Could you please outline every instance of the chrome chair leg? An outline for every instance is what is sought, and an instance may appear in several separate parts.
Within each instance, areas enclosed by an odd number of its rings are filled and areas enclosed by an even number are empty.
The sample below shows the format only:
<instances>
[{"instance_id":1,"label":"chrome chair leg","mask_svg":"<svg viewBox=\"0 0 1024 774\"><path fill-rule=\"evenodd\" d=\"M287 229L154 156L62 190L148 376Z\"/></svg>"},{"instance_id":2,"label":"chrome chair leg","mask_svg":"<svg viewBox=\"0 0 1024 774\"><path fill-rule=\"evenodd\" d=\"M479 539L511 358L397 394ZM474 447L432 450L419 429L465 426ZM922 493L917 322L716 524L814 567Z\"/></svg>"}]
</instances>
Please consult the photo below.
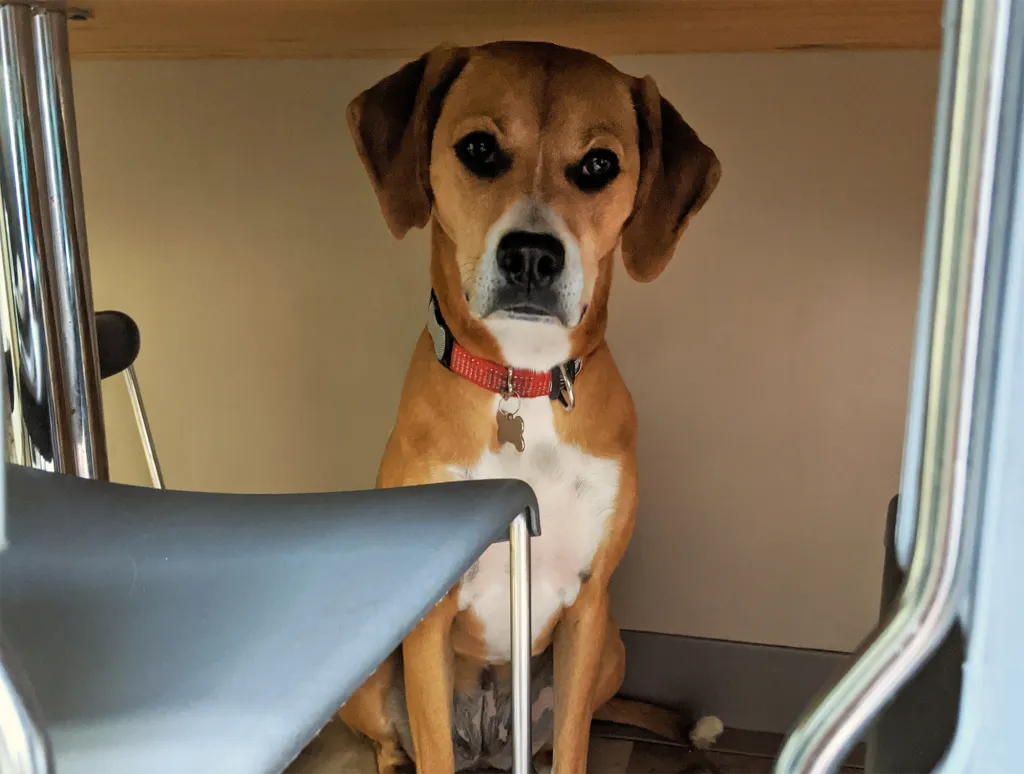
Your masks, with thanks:
<instances>
[{"instance_id":1,"label":"chrome chair leg","mask_svg":"<svg viewBox=\"0 0 1024 774\"><path fill-rule=\"evenodd\" d=\"M531 576L530 537L526 513L517 516L510 528L510 540L511 650L513 682L513 753L512 774L530 774L532 769L531 684L530 664L532 639L531 630Z\"/></svg>"},{"instance_id":2,"label":"chrome chair leg","mask_svg":"<svg viewBox=\"0 0 1024 774\"><path fill-rule=\"evenodd\" d=\"M145 408L134 365L130 365L124 371L125 379L143 446L152 483L154 488L165 489L162 472L156 452L151 429Z\"/></svg>"}]
</instances>

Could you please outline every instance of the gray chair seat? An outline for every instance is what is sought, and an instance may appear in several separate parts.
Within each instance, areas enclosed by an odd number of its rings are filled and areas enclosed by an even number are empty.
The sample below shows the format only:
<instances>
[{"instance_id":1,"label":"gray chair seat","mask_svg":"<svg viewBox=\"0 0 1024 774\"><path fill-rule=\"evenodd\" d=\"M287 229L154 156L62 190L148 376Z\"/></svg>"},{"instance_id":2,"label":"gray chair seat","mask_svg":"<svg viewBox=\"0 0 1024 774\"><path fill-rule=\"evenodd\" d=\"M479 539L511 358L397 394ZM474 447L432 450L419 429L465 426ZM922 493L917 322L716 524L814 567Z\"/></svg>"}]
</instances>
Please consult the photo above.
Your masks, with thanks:
<instances>
[{"instance_id":1,"label":"gray chair seat","mask_svg":"<svg viewBox=\"0 0 1024 774\"><path fill-rule=\"evenodd\" d=\"M27 680L51 742L58 774L256 774L281 772L349 696L492 542L505 539L513 517L529 508L537 534L536 501L528 485L515 481L467 482L382 491L299 495L225 495L162 491L97 482L7 466L7 548L0 557L0 629Z\"/></svg>"}]
</instances>

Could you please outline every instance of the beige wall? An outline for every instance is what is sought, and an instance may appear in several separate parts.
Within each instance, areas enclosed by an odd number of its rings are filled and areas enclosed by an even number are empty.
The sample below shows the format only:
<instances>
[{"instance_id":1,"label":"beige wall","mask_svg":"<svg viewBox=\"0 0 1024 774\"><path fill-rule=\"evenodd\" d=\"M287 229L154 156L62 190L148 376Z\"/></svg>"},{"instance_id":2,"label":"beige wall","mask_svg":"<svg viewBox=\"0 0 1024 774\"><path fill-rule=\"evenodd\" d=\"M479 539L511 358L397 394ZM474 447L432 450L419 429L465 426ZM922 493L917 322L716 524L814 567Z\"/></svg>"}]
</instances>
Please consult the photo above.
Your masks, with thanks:
<instances>
[{"instance_id":1,"label":"beige wall","mask_svg":"<svg viewBox=\"0 0 1024 774\"><path fill-rule=\"evenodd\" d=\"M620 274L613 297L610 339L641 413L641 504L637 534L615 582L615 606L622 626L665 632L837 649L852 648L874 620L880 574L882 526L886 502L897 486L937 67L932 54L794 54L668 57L622 60L626 69L654 74L667 94L719 153L725 170L721 188L683 241L679 259L656 284L639 287ZM170 487L255 493L369 487L394 413L406 360L423 319L428 285L423 234L397 244L388 234L344 129L344 108L350 97L395 66L387 62L78 64L75 73L90 241L98 308L122 308L137 319L145 335L138 370ZM118 480L145 484L145 468L123 384L117 379L105 389L113 471Z\"/></svg>"}]
</instances>

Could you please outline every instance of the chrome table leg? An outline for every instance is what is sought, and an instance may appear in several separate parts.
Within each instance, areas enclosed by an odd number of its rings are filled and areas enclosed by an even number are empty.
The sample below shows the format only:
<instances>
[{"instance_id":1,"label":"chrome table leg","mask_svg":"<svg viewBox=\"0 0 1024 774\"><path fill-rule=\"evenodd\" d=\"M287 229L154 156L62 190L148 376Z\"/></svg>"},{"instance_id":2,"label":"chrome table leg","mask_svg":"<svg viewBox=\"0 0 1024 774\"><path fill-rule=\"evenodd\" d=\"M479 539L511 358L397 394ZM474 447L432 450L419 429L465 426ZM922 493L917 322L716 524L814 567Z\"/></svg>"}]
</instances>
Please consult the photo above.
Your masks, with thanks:
<instances>
[{"instance_id":1,"label":"chrome table leg","mask_svg":"<svg viewBox=\"0 0 1024 774\"><path fill-rule=\"evenodd\" d=\"M2 339L10 389L6 411L10 423L9 460L20 464L91 478L108 478L95 325L91 294L68 47L66 10L55 3L0 2L0 77L4 93L0 105L0 254L3 260Z\"/></svg>"}]
</instances>

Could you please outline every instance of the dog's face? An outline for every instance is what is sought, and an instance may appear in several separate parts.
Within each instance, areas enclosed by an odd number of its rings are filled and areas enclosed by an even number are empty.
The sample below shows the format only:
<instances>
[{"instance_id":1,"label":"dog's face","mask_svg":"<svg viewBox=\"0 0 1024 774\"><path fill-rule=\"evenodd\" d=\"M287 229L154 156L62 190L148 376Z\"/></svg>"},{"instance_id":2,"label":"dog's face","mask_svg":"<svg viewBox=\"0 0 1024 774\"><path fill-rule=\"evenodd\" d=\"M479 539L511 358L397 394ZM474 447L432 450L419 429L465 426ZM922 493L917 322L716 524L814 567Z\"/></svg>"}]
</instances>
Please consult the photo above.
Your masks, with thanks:
<instances>
[{"instance_id":1,"label":"dog's face","mask_svg":"<svg viewBox=\"0 0 1024 774\"><path fill-rule=\"evenodd\" d=\"M546 44L498 43L475 49L436 49L360 95L350 106L350 126L392 231L398 236L433 217L453 246L458 300L470 317L483 323L507 353L516 340L550 341L554 350L568 349L569 334L583 324L619 247L632 277L653 280L667 264L688 218L705 202L719 179L718 160L659 93L651 80L629 77L594 55ZM539 355L564 360L568 351Z\"/></svg>"},{"instance_id":2,"label":"dog's face","mask_svg":"<svg viewBox=\"0 0 1024 774\"><path fill-rule=\"evenodd\" d=\"M579 323L593 292L600 259L614 252L634 204L640 167L638 126L628 83L609 64L587 57L562 56L557 63L511 53L471 59L451 86L433 133L429 175L436 219L454 243L463 292L473 317L487 321L514 320L573 328Z\"/></svg>"}]
</instances>

